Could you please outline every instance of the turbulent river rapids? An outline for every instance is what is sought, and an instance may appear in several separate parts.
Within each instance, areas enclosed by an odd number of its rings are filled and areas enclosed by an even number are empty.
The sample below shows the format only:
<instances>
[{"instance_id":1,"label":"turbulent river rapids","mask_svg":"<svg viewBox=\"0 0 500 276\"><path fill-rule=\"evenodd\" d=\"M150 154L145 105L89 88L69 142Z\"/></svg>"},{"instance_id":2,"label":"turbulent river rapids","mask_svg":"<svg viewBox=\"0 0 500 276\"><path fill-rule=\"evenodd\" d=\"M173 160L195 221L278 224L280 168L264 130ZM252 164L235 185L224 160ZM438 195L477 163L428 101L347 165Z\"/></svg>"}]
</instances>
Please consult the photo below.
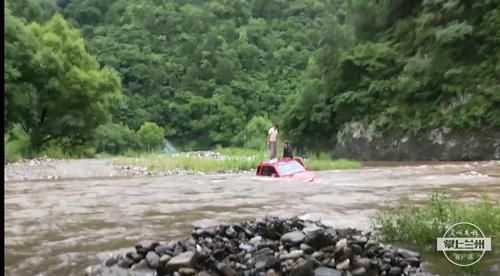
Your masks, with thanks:
<instances>
[{"instance_id":1,"label":"turbulent river rapids","mask_svg":"<svg viewBox=\"0 0 500 276\"><path fill-rule=\"evenodd\" d=\"M436 190L448 192L454 199L467 202L477 200L483 191L487 191L493 199L500 200L500 162L469 162L465 163L379 163L365 164L364 169L354 170L319 172L315 183L299 183L267 178L259 178L251 174L233 175L195 175L185 176L85 179L5 182L5 266L4 271L6 275L83 275L86 267L102 262L109 254L127 250L138 241L147 239L162 240L187 237L194 225L207 226L222 223L250 220L267 215L284 216L298 216L306 219L319 220L338 228L352 227L366 230L370 230L370 216L385 206L399 202L410 204L426 199L429 193ZM446 276L449 265L441 254L424 254L423 260L427 262L427 269ZM500 275L500 256L496 255L486 269L494 275Z\"/></svg>"}]
</instances>

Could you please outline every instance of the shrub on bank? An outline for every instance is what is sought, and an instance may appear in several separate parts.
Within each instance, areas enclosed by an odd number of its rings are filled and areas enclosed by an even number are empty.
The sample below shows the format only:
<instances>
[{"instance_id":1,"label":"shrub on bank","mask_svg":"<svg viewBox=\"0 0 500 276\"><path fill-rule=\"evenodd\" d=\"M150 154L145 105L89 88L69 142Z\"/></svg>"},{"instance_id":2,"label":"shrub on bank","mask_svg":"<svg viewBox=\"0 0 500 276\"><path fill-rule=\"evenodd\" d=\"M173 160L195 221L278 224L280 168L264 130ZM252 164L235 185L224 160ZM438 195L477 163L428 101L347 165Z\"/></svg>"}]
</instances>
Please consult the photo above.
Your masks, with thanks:
<instances>
[{"instance_id":1,"label":"shrub on bank","mask_svg":"<svg viewBox=\"0 0 500 276\"><path fill-rule=\"evenodd\" d=\"M372 219L375 228L384 240L392 242L402 242L422 246L435 244L437 237L442 237L447 229L455 223L464 221L472 223L476 225L486 233L493 235L500 235L500 203L494 201L484 194L478 203L470 204L463 204L450 200L449 196L443 193L433 193L423 205L407 204L400 204L379 212Z\"/></svg>"},{"instance_id":2,"label":"shrub on bank","mask_svg":"<svg viewBox=\"0 0 500 276\"><path fill-rule=\"evenodd\" d=\"M443 193L433 193L427 201L422 204L399 204L379 212L372 217L373 227L377 236L387 242L391 242L401 244L413 245L422 249L427 249L432 248L435 253L436 239L443 236L448 229L453 225L460 222L466 222L471 223L480 228L486 237L491 237L493 243L500 237L500 203L489 198L488 194L483 194L480 202L469 204L465 204L450 200L449 196ZM469 272L479 273L480 268L482 261L471 266L460 267Z\"/></svg>"},{"instance_id":3,"label":"shrub on bank","mask_svg":"<svg viewBox=\"0 0 500 276\"><path fill-rule=\"evenodd\" d=\"M30 143L29 136L22 131L19 126L15 126L11 132L4 135L4 140L5 150L4 155L5 159L5 163L14 162L23 159L26 155L27 157Z\"/></svg>"}]
</instances>

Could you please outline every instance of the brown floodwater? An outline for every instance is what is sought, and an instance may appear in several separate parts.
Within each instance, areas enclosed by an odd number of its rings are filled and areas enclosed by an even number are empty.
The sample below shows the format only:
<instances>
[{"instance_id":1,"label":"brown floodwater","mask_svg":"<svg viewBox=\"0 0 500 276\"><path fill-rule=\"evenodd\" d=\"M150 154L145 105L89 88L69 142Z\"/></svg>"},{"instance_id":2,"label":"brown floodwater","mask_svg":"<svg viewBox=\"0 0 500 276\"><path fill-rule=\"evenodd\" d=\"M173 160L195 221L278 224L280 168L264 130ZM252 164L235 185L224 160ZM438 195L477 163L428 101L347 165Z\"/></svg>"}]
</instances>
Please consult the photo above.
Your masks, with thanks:
<instances>
[{"instance_id":1,"label":"brown floodwater","mask_svg":"<svg viewBox=\"0 0 500 276\"><path fill-rule=\"evenodd\" d=\"M206 226L226 222L242 221L267 215L286 216L298 216L305 219L319 219L338 228L353 227L370 230L370 215L385 206L399 202L411 203L426 199L429 192L437 190L449 192L455 200L476 201L483 191L489 191L491 197L500 201L500 162L422 163L370 163L363 169L357 170L318 172L316 183L304 183L257 177L253 175L223 175L88 179L12 182L5 183L5 264L4 271L6 275L83 275L86 267L100 263L111 253L120 252L132 247L137 241L148 239L163 240L187 237L194 225ZM440 253L424 253L424 268L441 275L455 275L454 269ZM494 240L493 253L489 252L484 260L484 275L500 275L500 257Z\"/></svg>"}]
</instances>

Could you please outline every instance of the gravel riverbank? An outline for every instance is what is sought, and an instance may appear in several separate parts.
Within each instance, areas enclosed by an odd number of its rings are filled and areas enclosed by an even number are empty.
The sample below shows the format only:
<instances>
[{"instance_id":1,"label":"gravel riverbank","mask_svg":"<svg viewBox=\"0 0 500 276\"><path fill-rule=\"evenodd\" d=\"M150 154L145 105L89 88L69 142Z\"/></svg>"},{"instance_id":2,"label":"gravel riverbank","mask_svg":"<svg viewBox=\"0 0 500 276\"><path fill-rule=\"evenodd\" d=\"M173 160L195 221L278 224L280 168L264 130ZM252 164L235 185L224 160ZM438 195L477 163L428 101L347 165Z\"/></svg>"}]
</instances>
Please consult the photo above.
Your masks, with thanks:
<instances>
[{"instance_id":1,"label":"gravel riverbank","mask_svg":"<svg viewBox=\"0 0 500 276\"><path fill-rule=\"evenodd\" d=\"M97 178L119 177L142 176L157 176L180 175L203 175L207 173L179 169L160 172L154 172L145 167L124 165L122 166L112 164L113 159L54 159L45 157L29 160L24 160L4 165L4 181L22 181L62 179ZM218 153L206 151L201 151L197 152L177 153L176 156L182 156L195 157L210 159L222 159L225 157ZM250 173L250 171L222 170L213 173L218 174Z\"/></svg>"},{"instance_id":2,"label":"gravel riverbank","mask_svg":"<svg viewBox=\"0 0 500 276\"><path fill-rule=\"evenodd\" d=\"M122 255L113 256L100 265L88 267L85 275L167 275L182 276L187 275L210 276L256 275L269 276L283 275L306 276L356 276L381 275L395 276L408 275L431 276L420 268L420 253L383 244L371 238L370 234L353 229L335 229L320 222L302 220L297 218L285 219L274 217L267 217L254 221L203 228L194 228L190 238L183 240L174 240L166 242L147 241L137 243L134 250Z\"/></svg>"}]
</instances>

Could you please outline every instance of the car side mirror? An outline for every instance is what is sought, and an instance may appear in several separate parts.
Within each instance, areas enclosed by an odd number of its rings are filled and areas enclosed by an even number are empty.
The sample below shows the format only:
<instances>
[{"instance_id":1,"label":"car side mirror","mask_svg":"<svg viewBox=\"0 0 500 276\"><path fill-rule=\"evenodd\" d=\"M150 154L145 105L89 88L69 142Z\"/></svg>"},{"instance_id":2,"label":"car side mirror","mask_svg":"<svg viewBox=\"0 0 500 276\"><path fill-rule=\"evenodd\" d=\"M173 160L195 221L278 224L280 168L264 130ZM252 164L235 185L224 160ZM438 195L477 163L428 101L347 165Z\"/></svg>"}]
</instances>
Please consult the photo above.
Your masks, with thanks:
<instances>
[{"instance_id":1,"label":"car side mirror","mask_svg":"<svg viewBox=\"0 0 500 276\"><path fill-rule=\"evenodd\" d=\"M276 173L272 173L271 177L272 176L273 177L277 177L277 174Z\"/></svg>"}]
</instances>

